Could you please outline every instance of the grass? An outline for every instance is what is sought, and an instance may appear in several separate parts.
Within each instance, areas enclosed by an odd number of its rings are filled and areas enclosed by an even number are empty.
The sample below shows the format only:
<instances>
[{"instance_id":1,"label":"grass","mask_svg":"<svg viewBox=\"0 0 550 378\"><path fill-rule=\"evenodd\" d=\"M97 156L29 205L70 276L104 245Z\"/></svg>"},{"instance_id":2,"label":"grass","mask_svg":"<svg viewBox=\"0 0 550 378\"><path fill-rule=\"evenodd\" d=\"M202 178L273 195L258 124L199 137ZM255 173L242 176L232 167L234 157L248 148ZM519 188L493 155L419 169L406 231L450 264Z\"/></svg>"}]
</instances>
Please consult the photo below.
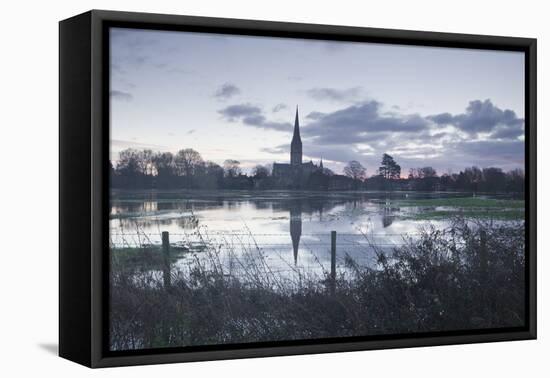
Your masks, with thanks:
<instances>
[{"instance_id":1,"label":"grass","mask_svg":"<svg viewBox=\"0 0 550 378\"><path fill-rule=\"evenodd\" d=\"M467 209L445 210L424 210L421 212L413 212L407 213L400 218L415 220L439 220L448 219L456 216L460 216L469 219L505 220L504 221L522 220L526 217L523 209L492 209L489 208L485 209Z\"/></svg>"},{"instance_id":2,"label":"grass","mask_svg":"<svg viewBox=\"0 0 550 378\"><path fill-rule=\"evenodd\" d=\"M494 199L479 197L452 197L450 198L415 199L413 200L399 200L392 202L392 205L400 207L445 207L468 208L488 208L495 209L493 208L506 209L524 209L525 205L524 200L506 200Z\"/></svg>"},{"instance_id":3,"label":"grass","mask_svg":"<svg viewBox=\"0 0 550 378\"><path fill-rule=\"evenodd\" d=\"M456 217L448 229L424 228L419 239L407 239L404 245L389 252L367 240L377 262L375 267L362 266L347 255L345 259L345 274L341 273L333 280L326 274L304 276L297 271L293 277L284 277L271 271L260 247L251 247L235 261L243 267L241 276L232 275L225 264L221 263L218 249L206 248L192 259L185 270L174 266L168 270L169 280L159 280L148 264L147 253L134 250L115 251L117 257L112 260L110 283L110 346L114 350L239 343L336 337L476 329L521 326L525 321L524 306L525 291L524 280L524 222L509 222L500 225L490 222L479 221L474 224ZM124 269L128 261L141 262L146 269ZM487 235L481 240L480 229Z\"/></svg>"},{"instance_id":4,"label":"grass","mask_svg":"<svg viewBox=\"0 0 550 378\"><path fill-rule=\"evenodd\" d=\"M525 216L524 211L525 205L523 200L504 200L479 197L459 197L455 198L438 198L428 199L400 200L392 202L392 206L401 208L410 209L401 213L401 218L416 220L432 220L449 219L456 216L459 216L470 219L516 220L524 219Z\"/></svg>"},{"instance_id":5,"label":"grass","mask_svg":"<svg viewBox=\"0 0 550 378\"><path fill-rule=\"evenodd\" d=\"M147 267L148 269L155 270L162 269L166 263L166 261L160 246L148 246L144 247L135 247L111 248L111 265L117 267L117 269L132 270L138 267L140 268ZM174 263L183 256L184 251L180 249L172 249L169 259L169 263Z\"/></svg>"}]
</instances>

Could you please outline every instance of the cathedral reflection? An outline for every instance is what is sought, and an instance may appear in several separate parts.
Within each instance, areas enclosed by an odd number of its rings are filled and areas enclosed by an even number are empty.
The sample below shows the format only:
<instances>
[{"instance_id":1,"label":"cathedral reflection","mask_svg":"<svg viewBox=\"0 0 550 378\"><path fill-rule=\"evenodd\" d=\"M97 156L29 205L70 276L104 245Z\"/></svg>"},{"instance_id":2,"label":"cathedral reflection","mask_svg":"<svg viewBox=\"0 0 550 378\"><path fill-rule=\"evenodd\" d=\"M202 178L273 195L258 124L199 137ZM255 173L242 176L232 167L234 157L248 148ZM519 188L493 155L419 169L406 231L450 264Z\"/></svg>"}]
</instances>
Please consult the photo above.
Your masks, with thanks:
<instances>
[{"instance_id":1,"label":"cathedral reflection","mask_svg":"<svg viewBox=\"0 0 550 378\"><path fill-rule=\"evenodd\" d=\"M401 208L397 208L387 207L387 206L383 208L382 220L382 224L384 228L388 227L392 224L395 219L396 215L395 214L399 212Z\"/></svg>"},{"instance_id":2,"label":"cathedral reflection","mask_svg":"<svg viewBox=\"0 0 550 378\"><path fill-rule=\"evenodd\" d=\"M298 255L299 245L302 232L302 210L300 201L292 201L290 204L290 233L292 241L294 259L294 263L296 264Z\"/></svg>"}]
</instances>

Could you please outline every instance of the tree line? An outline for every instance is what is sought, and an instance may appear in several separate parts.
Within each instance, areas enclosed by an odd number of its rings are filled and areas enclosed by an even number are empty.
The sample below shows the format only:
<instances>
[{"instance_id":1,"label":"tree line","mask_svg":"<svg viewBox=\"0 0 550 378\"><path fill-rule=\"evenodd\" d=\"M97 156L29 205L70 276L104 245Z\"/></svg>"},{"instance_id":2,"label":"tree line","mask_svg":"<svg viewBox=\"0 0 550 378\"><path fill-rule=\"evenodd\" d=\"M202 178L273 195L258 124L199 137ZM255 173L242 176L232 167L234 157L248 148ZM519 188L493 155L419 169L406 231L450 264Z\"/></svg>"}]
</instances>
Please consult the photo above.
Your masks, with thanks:
<instances>
[{"instance_id":1,"label":"tree line","mask_svg":"<svg viewBox=\"0 0 550 378\"><path fill-rule=\"evenodd\" d=\"M283 182L272 176L270 166L256 165L249 174L243 173L240 162L232 159L225 160L222 165L203 159L199 152L189 148L180 150L176 153L166 152L154 152L148 149L140 150L130 148L120 152L118 160L115 165L110 161L111 188L142 189L288 189ZM440 175L434 168L429 166L410 169L407 176L403 177L401 167L390 154L383 154L380 164L374 175L368 177L366 168L359 161L349 161L343 170L343 175L336 174L327 168L317 170L300 182L300 189L319 190L400 190L423 191L456 191L502 193L524 193L525 177L523 170L517 169L506 172L496 167L479 168L474 166L466 168L457 173L444 173Z\"/></svg>"}]
</instances>

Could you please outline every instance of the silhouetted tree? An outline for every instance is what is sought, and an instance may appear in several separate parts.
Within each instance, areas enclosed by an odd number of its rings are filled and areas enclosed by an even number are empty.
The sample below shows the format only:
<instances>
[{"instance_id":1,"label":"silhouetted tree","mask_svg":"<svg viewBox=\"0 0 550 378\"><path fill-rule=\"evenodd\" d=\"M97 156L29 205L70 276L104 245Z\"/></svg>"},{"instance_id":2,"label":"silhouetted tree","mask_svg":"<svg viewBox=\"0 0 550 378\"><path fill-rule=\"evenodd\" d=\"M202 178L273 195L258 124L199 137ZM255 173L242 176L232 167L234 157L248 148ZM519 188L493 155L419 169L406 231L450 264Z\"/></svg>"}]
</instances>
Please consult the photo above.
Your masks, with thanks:
<instances>
[{"instance_id":1,"label":"silhouetted tree","mask_svg":"<svg viewBox=\"0 0 550 378\"><path fill-rule=\"evenodd\" d=\"M432 167L428 166L429 167L413 168L410 169L408 178L409 182L408 185L410 189L424 191L430 191L434 190L438 187L439 181L436 170Z\"/></svg>"},{"instance_id":2,"label":"silhouetted tree","mask_svg":"<svg viewBox=\"0 0 550 378\"><path fill-rule=\"evenodd\" d=\"M334 172L330 169L325 167L325 168L322 169L322 173L327 176L333 176L334 174Z\"/></svg>"},{"instance_id":3,"label":"silhouetted tree","mask_svg":"<svg viewBox=\"0 0 550 378\"><path fill-rule=\"evenodd\" d=\"M229 160L225 160L223 166L225 176L231 178L236 177L241 174L240 163L240 162L236 160L228 159Z\"/></svg>"},{"instance_id":4,"label":"silhouetted tree","mask_svg":"<svg viewBox=\"0 0 550 378\"><path fill-rule=\"evenodd\" d=\"M117 169L121 174L126 175L137 175L141 173L140 170L141 163L140 162L140 152L137 150L129 148L119 152L119 159L117 165Z\"/></svg>"},{"instance_id":5,"label":"silhouetted tree","mask_svg":"<svg viewBox=\"0 0 550 378\"><path fill-rule=\"evenodd\" d=\"M473 166L465 169L459 173L458 181L459 189L466 190L475 192L479 191L479 186L483 178L482 171L477 167Z\"/></svg>"},{"instance_id":6,"label":"silhouetted tree","mask_svg":"<svg viewBox=\"0 0 550 378\"><path fill-rule=\"evenodd\" d=\"M523 170L519 169L515 169L507 173L506 178L506 183L507 191L517 193L524 193L525 189L525 174Z\"/></svg>"},{"instance_id":7,"label":"silhouetted tree","mask_svg":"<svg viewBox=\"0 0 550 378\"><path fill-rule=\"evenodd\" d=\"M182 149L175 155L169 152L153 152L147 149L141 151L131 148L119 151L119 157L115 164L110 161L109 168L112 188L132 188L139 189L162 188L235 189L267 189L288 188L288 184L279 182L271 175L269 166L258 165L254 167L250 176L242 173L239 161L229 159L224 162L223 167L213 162L205 162L197 151L190 149ZM337 175L327 168L316 170L301 182L299 187L314 190L346 190L356 188L361 181L368 190L386 190L389 184L392 188L398 187L403 190L420 190L424 191L443 190L496 193L505 192L523 195L525 190L525 172L519 168L505 173L501 168L491 167L481 169L477 167L468 167L458 173L448 172L439 177L435 169L430 166L410 169L407 179L400 179L401 168L390 155L384 153L378 174L366 179L364 169L359 162L350 161L344 169L345 175Z\"/></svg>"},{"instance_id":8,"label":"silhouetted tree","mask_svg":"<svg viewBox=\"0 0 550 378\"><path fill-rule=\"evenodd\" d=\"M152 156L152 164L154 167L154 171L156 171L157 179L157 186L161 188L168 188L176 186L176 173L175 168L174 157L172 153L168 152L162 153L157 153Z\"/></svg>"},{"instance_id":9,"label":"silhouetted tree","mask_svg":"<svg viewBox=\"0 0 550 378\"><path fill-rule=\"evenodd\" d=\"M253 168L252 173L255 178L265 178L269 176L269 169L265 166L261 165L257 165Z\"/></svg>"},{"instance_id":10,"label":"silhouetted tree","mask_svg":"<svg viewBox=\"0 0 550 378\"><path fill-rule=\"evenodd\" d=\"M484 168L482 172L483 176L483 182L482 180L481 190L485 192L504 192L506 189L506 176L502 170L503 169L492 167Z\"/></svg>"},{"instance_id":11,"label":"silhouetted tree","mask_svg":"<svg viewBox=\"0 0 550 378\"><path fill-rule=\"evenodd\" d=\"M427 167L419 168L420 174L420 178L430 178L437 177L437 173L435 169L429 166Z\"/></svg>"},{"instance_id":12,"label":"silhouetted tree","mask_svg":"<svg viewBox=\"0 0 550 378\"><path fill-rule=\"evenodd\" d=\"M153 155L153 151L149 149L146 149L140 152L139 153L139 163L141 172L146 176L152 176L153 174L153 166L152 161Z\"/></svg>"},{"instance_id":13,"label":"silhouetted tree","mask_svg":"<svg viewBox=\"0 0 550 378\"><path fill-rule=\"evenodd\" d=\"M344 174L349 177L355 180L363 180L366 176L366 169L359 162L354 160L355 161L350 161L344 168Z\"/></svg>"},{"instance_id":14,"label":"silhouetted tree","mask_svg":"<svg viewBox=\"0 0 550 378\"><path fill-rule=\"evenodd\" d=\"M172 153L168 152L158 153L152 156L152 162L159 177L162 176L175 176L175 166L174 157Z\"/></svg>"},{"instance_id":15,"label":"silhouetted tree","mask_svg":"<svg viewBox=\"0 0 550 378\"><path fill-rule=\"evenodd\" d=\"M190 177L194 174L197 169L203 164L203 160L200 154L196 151L189 148L178 151L175 157L175 164L179 175Z\"/></svg>"},{"instance_id":16,"label":"silhouetted tree","mask_svg":"<svg viewBox=\"0 0 550 378\"><path fill-rule=\"evenodd\" d=\"M366 169L359 162L354 160L355 161L350 161L344 168L344 174L348 177L352 178L354 181L354 188L358 190L358 182L364 180L366 177Z\"/></svg>"},{"instance_id":17,"label":"silhouetted tree","mask_svg":"<svg viewBox=\"0 0 550 378\"><path fill-rule=\"evenodd\" d=\"M395 161L392 156L384 153L382 158L381 165L378 170L380 175L386 179L396 179L400 177L401 171L401 167Z\"/></svg>"},{"instance_id":18,"label":"silhouetted tree","mask_svg":"<svg viewBox=\"0 0 550 378\"><path fill-rule=\"evenodd\" d=\"M223 180L224 172L222 167L215 163L210 161L206 161L196 171L196 176L194 180L196 187L206 189L215 189L223 187Z\"/></svg>"}]
</instances>

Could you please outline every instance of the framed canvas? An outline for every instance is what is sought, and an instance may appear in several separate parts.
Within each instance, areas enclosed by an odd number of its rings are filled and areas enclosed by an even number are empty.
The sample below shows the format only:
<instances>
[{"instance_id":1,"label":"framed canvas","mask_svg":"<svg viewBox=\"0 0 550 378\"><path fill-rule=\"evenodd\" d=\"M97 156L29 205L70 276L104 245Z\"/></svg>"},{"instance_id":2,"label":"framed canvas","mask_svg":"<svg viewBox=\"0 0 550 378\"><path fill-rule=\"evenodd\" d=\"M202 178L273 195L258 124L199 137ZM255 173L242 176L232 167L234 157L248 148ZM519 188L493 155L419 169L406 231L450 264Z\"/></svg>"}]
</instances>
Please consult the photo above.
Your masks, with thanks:
<instances>
[{"instance_id":1,"label":"framed canvas","mask_svg":"<svg viewBox=\"0 0 550 378\"><path fill-rule=\"evenodd\" d=\"M102 11L94 10L60 22L60 311L59 355L90 367L145 364L528 339L536 338L536 39Z\"/></svg>"}]
</instances>

